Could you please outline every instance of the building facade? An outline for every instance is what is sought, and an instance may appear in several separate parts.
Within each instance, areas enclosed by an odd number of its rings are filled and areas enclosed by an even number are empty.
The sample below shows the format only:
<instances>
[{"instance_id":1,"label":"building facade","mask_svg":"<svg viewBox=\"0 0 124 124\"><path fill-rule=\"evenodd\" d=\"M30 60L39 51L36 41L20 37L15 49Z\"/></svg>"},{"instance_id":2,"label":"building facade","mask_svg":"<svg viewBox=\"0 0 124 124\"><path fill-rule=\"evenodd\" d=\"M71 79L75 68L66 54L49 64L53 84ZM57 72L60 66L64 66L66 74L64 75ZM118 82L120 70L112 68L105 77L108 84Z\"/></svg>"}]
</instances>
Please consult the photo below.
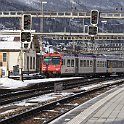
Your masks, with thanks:
<instances>
[{"instance_id":1,"label":"building facade","mask_svg":"<svg viewBox=\"0 0 124 124\"><path fill-rule=\"evenodd\" d=\"M19 75L20 73L20 69L22 68L23 73L32 73L37 71L36 63L37 63L36 53L38 50L37 46L38 42L36 38L35 37L35 41L33 38L31 45L30 44L30 49L23 49L21 53L21 45L20 38L15 38L14 36L13 40L11 39L10 41L9 39L5 41L0 41L0 68L2 75L2 76L15 75Z\"/></svg>"}]
</instances>

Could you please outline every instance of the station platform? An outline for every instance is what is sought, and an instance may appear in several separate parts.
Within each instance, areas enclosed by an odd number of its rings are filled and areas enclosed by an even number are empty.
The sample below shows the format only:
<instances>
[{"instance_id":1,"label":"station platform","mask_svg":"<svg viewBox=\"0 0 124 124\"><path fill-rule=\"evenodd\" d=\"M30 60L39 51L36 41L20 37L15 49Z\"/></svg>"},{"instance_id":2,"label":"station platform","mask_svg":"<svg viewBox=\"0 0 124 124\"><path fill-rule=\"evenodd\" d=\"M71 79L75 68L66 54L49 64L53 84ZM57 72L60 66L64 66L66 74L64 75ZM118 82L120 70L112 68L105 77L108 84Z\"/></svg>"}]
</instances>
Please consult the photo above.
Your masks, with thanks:
<instances>
[{"instance_id":1,"label":"station platform","mask_svg":"<svg viewBox=\"0 0 124 124\"><path fill-rule=\"evenodd\" d=\"M117 87L102 94L92 99L81 105L80 105L72 110L65 114L53 121L48 124L124 124L124 85L121 86Z\"/></svg>"}]
</instances>

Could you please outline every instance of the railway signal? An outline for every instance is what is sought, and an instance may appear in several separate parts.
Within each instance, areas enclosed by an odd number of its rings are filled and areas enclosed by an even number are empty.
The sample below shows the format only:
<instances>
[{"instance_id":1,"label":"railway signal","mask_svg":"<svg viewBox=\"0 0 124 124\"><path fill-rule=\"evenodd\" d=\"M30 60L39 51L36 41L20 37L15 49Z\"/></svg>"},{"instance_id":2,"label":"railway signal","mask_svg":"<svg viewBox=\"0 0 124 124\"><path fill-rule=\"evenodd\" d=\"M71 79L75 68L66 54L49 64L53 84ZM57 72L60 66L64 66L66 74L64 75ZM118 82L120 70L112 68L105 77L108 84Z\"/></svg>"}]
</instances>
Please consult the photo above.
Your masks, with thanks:
<instances>
[{"instance_id":1,"label":"railway signal","mask_svg":"<svg viewBox=\"0 0 124 124\"><path fill-rule=\"evenodd\" d=\"M31 32L21 32L21 41L23 46L22 47L26 49L30 48L31 40Z\"/></svg>"},{"instance_id":2,"label":"railway signal","mask_svg":"<svg viewBox=\"0 0 124 124\"><path fill-rule=\"evenodd\" d=\"M97 25L98 23L99 15L99 11L97 10L92 10L91 13L91 17L90 21L91 25Z\"/></svg>"},{"instance_id":3,"label":"railway signal","mask_svg":"<svg viewBox=\"0 0 124 124\"><path fill-rule=\"evenodd\" d=\"M23 24L22 29L25 30L31 30L32 23L32 19L31 14L24 14L22 19L23 21L22 20Z\"/></svg>"},{"instance_id":4,"label":"railway signal","mask_svg":"<svg viewBox=\"0 0 124 124\"><path fill-rule=\"evenodd\" d=\"M23 42L28 41L26 42L31 42L31 32L21 32L21 41Z\"/></svg>"},{"instance_id":5,"label":"railway signal","mask_svg":"<svg viewBox=\"0 0 124 124\"><path fill-rule=\"evenodd\" d=\"M88 29L88 34L92 36L97 35L98 31L98 27L96 26L90 25Z\"/></svg>"},{"instance_id":6,"label":"railway signal","mask_svg":"<svg viewBox=\"0 0 124 124\"><path fill-rule=\"evenodd\" d=\"M30 47L31 43L24 42L22 45L23 49L30 49Z\"/></svg>"}]
</instances>

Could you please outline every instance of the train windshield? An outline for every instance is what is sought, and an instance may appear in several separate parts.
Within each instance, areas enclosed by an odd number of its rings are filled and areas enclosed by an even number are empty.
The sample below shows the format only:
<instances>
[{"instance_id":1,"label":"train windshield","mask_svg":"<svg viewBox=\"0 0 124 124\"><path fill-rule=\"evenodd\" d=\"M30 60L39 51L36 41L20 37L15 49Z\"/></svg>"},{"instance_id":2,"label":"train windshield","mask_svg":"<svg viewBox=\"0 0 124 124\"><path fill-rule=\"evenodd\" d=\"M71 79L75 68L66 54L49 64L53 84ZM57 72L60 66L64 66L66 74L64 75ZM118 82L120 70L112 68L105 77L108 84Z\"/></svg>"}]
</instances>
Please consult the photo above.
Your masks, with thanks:
<instances>
[{"instance_id":1,"label":"train windshield","mask_svg":"<svg viewBox=\"0 0 124 124\"><path fill-rule=\"evenodd\" d=\"M48 56L44 57L44 64L49 65L49 64L58 65L60 64L60 57L58 56L53 56L49 57L51 56Z\"/></svg>"},{"instance_id":2,"label":"train windshield","mask_svg":"<svg viewBox=\"0 0 124 124\"><path fill-rule=\"evenodd\" d=\"M58 56L53 56L52 59L52 64L55 65L59 65L60 63L60 57Z\"/></svg>"},{"instance_id":3,"label":"train windshield","mask_svg":"<svg viewBox=\"0 0 124 124\"><path fill-rule=\"evenodd\" d=\"M51 63L52 58L47 56L45 57L44 58L44 64L48 65L49 64Z\"/></svg>"}]
</instances>

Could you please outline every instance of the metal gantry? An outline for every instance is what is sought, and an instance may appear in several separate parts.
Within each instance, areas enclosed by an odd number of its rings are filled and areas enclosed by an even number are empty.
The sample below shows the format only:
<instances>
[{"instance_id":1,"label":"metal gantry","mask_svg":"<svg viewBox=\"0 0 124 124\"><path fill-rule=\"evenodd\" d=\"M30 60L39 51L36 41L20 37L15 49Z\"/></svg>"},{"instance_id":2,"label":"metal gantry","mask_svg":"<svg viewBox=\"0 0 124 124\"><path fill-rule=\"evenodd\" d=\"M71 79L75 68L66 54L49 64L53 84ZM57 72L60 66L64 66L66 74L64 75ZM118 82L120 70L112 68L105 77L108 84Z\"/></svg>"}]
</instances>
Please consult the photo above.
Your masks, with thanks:
<instances>
[{"instance_id":1,"label":"metal gantry","mask_svg":"<svg viewBox=\"0 0 124 124\"><path fill-rule=\"evenodd\" d=\"M23 14L31 14L33 18L40 18L38 17L43 18L41 17L48 18L89 18L91 17L90 12L44 12L44 17L40 11L0 11L0 18L5 17L9 18L10 17L14 18L15 17L19 17L21 18ZM104 19L124 19L124 12L100 12L100 14L99 18Z\"/></svg>"},{"instance_id":2,"label":"metal gantry","mask_svg":"<svg viewBox=\"0 0 124 124\"><path fill-rule=\"evenodd\" d=\"M124 40L124 33L99 33L96 35L92 37L93 36L88 35L88 33L74 33L62 32L48 33L36 32L32 32L32 35L41 35L45 38L56 40ZM20 36L20 32L22 31L17 30L19 31L13 31L3 30L5 31L1 31L0 34L1 35L13 35Z\"/></svg>"},{"instance_id":3,"label":"metal gantry","mask_svg":"<svg viewBox=\"0 0 124 124\"><path fill-rule=\"evenodd\" d=\"M124 40L124 33L99 33L99 31L96 35L92 36L91 36L87 33L82 33L58 32L49 33L39 32L32 32L31 31L32 35L41 35L45 38L48 38L56 40ZM0 18L11 18L23 18L23 15L26 14L30 14L32 18L83 18L91 18L91 12L44 12L44 15L42 15L42 12L38 11L6 11L2 12L1 10L0 14ZM99 18L104 19L123 19L124 17L124 12L99 12ZM0 35L20 35L20 32L22 31L15 31L11 32L6 30L2 31L0 31Z\"/></svg>"}]
</instances>

